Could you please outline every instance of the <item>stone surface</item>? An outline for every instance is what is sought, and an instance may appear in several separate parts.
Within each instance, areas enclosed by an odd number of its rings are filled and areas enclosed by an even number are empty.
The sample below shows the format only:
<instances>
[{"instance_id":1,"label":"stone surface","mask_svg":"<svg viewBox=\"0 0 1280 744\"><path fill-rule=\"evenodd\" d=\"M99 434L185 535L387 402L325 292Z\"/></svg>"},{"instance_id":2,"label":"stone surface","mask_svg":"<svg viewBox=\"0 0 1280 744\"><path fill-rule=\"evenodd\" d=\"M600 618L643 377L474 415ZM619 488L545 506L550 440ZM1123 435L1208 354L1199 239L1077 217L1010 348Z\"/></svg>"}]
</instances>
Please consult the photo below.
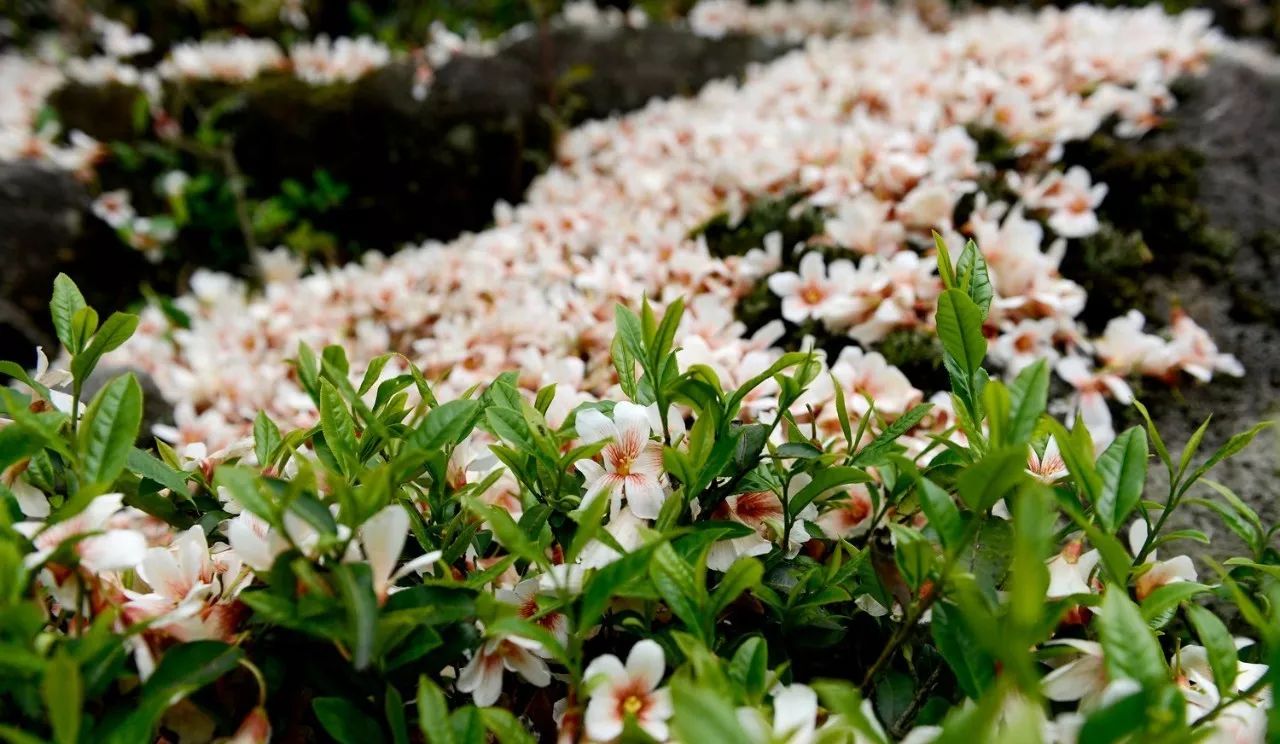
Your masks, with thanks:
<instances>
[{"instance_id":1,"label":"stone surface","mask_svg":"<svg viewBox=\"0 0 1280 744\"><path fill-rule=\"evenodd\" d=\"M1211 332L1222 350L1236 354L1246 369L1246 376L1238 380L1219 375L1208 385L1172 390L1153 389L1143 396L1174 457L1202 421L1212 413L1213 420L1201 446L1200 461L1231 437L1260 421L1280 419L1280 289L1276 288L1280 223L1280 63L1274 55L1234 44L1191 89L1176 113L1176 126L1164 137L1175 143L1189 145L1204 154L1198 201L1206 207L1213 225L1235 234L1238 246L1225 281L1194 274L1146 277L1145 285L1165 311L1175 303ZM1229 486L1257 510L1266 525L1280 522L1280 441L1274 428L1263 432L1250 448L1218 467L1210 477ZM1216 516L1196 507L1183 516L1180 526L1200 529L1215 540L1210 554L1221 558L1244 547ZM1163 467L1154 459L1147 497L1162 500L1168 486ZM1191 495L1213 497L1208 488L1196 488ZM1205 551L1191 543L1182 544L1193 554Z\"/></svg>"},{"instance_id":2,"label":"stone surface","mask_svg":"<svg viewBox=\"0 0 1280 744\"><path fill-rule=\"evenodd\" d=\"M110 243L116 239L105 225L90 215L87 189L70 174L24 163L0 163L0 268L0 358L33 364L35 345L55 345L47 306L54 278L64 271L81 284L90 303L104 307L121 307L136 296L141 262L124 249Z\"/></svg>"}]
</instances>

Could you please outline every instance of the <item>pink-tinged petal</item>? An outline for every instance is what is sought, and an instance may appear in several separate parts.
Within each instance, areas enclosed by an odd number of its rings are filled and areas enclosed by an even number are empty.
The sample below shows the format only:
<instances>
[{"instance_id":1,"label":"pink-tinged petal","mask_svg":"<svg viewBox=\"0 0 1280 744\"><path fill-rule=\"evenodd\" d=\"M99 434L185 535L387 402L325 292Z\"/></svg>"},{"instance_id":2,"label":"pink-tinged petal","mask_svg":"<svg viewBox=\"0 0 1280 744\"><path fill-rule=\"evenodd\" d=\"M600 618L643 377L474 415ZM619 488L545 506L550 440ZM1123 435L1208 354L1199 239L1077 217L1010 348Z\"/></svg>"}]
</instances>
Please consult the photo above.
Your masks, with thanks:
<instances>
[{"instance_id":1,"label":"pink-tinged petal","mask_svg":"<svg viewBox=\"0 0 1280 744\"><path fill-rule=\"evenodd\" d=\"M655 690L661 682L665 672L665 655L660 645L648 638L637 642L629 653L626 664L626 673L632 679L643 683L645 690Z\"/></svg>"},{"instance_id":2,"label":"pink-tinged petal","mask_svg":"<svg viewBox=\"0 0 1280 744\"><path fill-rule=\"evenodd\" d=\"M625 477L623 487L628 504L634 516L644 519L656 519L659 515L666 496L664 488L655 478L643 475L637 474Z\"/></svg>"},{"instance_id":3,"label":"pink-tinged petal","mask_svg":"<svg viewBox=\"0 0 1280 744\"><path fill-rule=\"evenodd\" d=\"M1115 375L1108 374L1102 377L1102 381L1112 395L1120 404L1127 405L1133 403L1133 395L1131 387L1122 379Z\"/></svg>"},{"instance_id":4,"label":"pink-tinged petal","mask_svg":"<svg viewBox=\"0 0 1280 744\"><path fill-rule=\"evenodd\" d=\"M579 438L586 444L616 437L617 431L613 423L603 413L596 409L586 409L578 412L575 421Z\"/></svg>"},{"instance_id":5,"label":"pink-tinged petal","mask_svg":"<svg viewBox=\"0 0 1280 744\"><path fill-rule=\"evenodd\" d=\"M619 478L611 474L607 474L602 471L599 476L590 482L580 504L579 509L584 510L589 509L601 495L611 494L616 491L621 482Z\"/></svg>"},{"instance_id":6,"label":"pink-tinged petal","mask_svg":"<svg viewBox=\"0 0 1280 744\"><path fill-rule=\"evenodd\" d=\"M526 649L509 645L505 652L505 663L507 668L519 674L528 682L537 687L545 687L550 683L551 677L547 664L541 659Z\"/></svg>"},{"instance_id":7,"label":"pink-tinged petal","mask_svg":"<svg viewBox=\"0 0 1280 744\"><path fill-rule=\"evenodd\" d=\"M588 704L584 717L585 730L588 738L598 742L606 742L614 740L622 734L624 726L623 721L618 712L618 705L611 695L592 698Z\"/></svg>"},{"instance_id":8,"label":"pink-tinged petal","mask_svg":"<svg viewBox=\"0 0 1280 744\"><path fill-rule=\"evenodd\" d=\"M1063 359L1055 366L1055 370L1062 379L1077 388L1087 383L1091 378L1087 363L1083 358L1076 356L1070 356Z\"/></svg>"},{"instance_id":9,"label":"pink-tinged petal","mask_svg":"<svg viewBox=\"0 0 1280 744\"><path fill-rule=\"evenodd\" d=\"M385 590L398 562L408 534L409 518L405 509L398 504L391 504L378 512L359 528L360 540L366 559L370 565L375 586L380 592Z\"/></svg>"},{"instance_id":10,"label":"pink-tinged petal","mask_svg":"<svg viewBox=\"0 0 1280 744\"><path fill-rule=\"evenodd\" d=\"M807 280L821 280L826 278L826 270L825 263L821 254L815 251L810 251L803 256L799 264L799 274L802 279Z\"/></svg>"},{"instance_id":11,"label":"pink-tinged petal","mask_svg":"<svg viewBox=\"0 0 1280 744\"><path fill-rule=\"evenodd\" d=\"M769 277L767 281L768 288L775 294L782 297L786 297L794 295L798 292L801 282L800 276L793 272L780 272Z\"/></svg>"},{"instance_id":12,"label":"pink-tinged petal","mask_svg":"<svg viewBox=\"0 0 1280 744\"><path fill-rule=\"evenodd\" d=\"M156 593L174 601L182 600L194 585L195 581L185 575L167 548L150 548L137 568L138 574Z\"/></svg>"},{"instance_id":13,"label":"pink-tinged petal","mask_svg":"<svg viewBox=\"0 0 1280 744\"><path fill-rule=\"evenodd\" d=\"M658 720L650 716L646 715L644 720L639 723L640 728L657 741L666 741L669 737L669 727L665 720Z\"/></svg>"},{"instance_id":14,"label":"pink-tinged petal","mask_svg":"<svg viewBox=\"0 0 1280 744\"><path fill-rule=\"evenodd\" d=\"M655 720L665 720L671 717L673 713L673 703L669 688L663 688L652 691L649 696L648 705L645 711L645 715L646 719Z\"/></svg>"},{"instance_id":15,"label":"pink-tinged petal","mask_svg":"<svg viewBox=\"0 0 1280 744\"><path fill-rule=\"evenodd\" d=\"M113 571L133 569L145 558L147 547L146 540L141 533L131 530L109 530L103 534L87 538L79 543L78 552L85 568L92 572Z\"/></svg>"},{"instance_id":16,"label":"pink-tinged petal","mask_svg":"<svg viewBox=\"0 0 1280 744\"><path fill-rule=\"evenodd\" d=\"M657 479L663 474L662 447L656 442L648 442L641 450L639 454L633 461L631 465L631 473L643 475Z\"/></svg>"},{"instance_id":17,"label":"pink-tinged petal","mask_svg":"<svg viewBox=\"0 0 1280 744\"><path fill-rule=\"evenodd\" d=\"M786 321L797 324L801 323L809 317L811 313L811 307L795 295L785 296L782 302L781 315Z\"/></svg>"},{"instance_id":18,"label":"pink-tinged petal","mask_svg":"<svg viewBox=\"0 0 1280 744\"><path fill-rule=\"evenodd\" d=\"M1075 701L1098 692L1106 685L1102 658L1090 655L1085 655L1054 670L1042 679L1042 690L1047 698L1060 702Z\"/></svg>"},{"instance_id":19,"label":"pink-tinged petal","mask_svg":"<svg viewBox=\"0 0 1280 744\"><path fill-rule=\"evenodd\" d=\"M1080 394L1080 408L1082 419L1091 432L1097 430L1108 431L1112 430L1112 418L1109 407L1100 392L1089 391Z\"/></svg>"},{"instance_id":20,"label":"pink-tinged petal","mask_svg":"<svg viewBox=\"0 0 1280 744\"><path fill-rule=\"evenodd\" d=\"M590 694L594 695L607 686L612 686L613 680L620 680L627 675L626 669L611 652L603 655L593 658L582 674L582 680L590 689Z\"/></svg>"},{"instance_id":21,"label":"pink-tinged petal","mask_svg":"<svg viewBox=\"0 0 1280 744\"><path fill-rule=\"evenodd\" d=\"M652 431L645 407L624 401L616 404L613 414L620 444L625 442L629 448L634 443L642 446L644 442L648 441Z\"/></svg>"},{"instance_id":22,"label":"pink-tinged petal","mask_svg":"<svg viewBox=\"0 0 1280 744\"><path fill-rule=\"evenodd\" d=\"M491 705L497 701L501 694L502 687L503 665L501 658L497 656L488 643L476 652L476 654L459 674L457 685L458 691L471 693L475 704L482 707Z\"/></svg>"}]
</instances>

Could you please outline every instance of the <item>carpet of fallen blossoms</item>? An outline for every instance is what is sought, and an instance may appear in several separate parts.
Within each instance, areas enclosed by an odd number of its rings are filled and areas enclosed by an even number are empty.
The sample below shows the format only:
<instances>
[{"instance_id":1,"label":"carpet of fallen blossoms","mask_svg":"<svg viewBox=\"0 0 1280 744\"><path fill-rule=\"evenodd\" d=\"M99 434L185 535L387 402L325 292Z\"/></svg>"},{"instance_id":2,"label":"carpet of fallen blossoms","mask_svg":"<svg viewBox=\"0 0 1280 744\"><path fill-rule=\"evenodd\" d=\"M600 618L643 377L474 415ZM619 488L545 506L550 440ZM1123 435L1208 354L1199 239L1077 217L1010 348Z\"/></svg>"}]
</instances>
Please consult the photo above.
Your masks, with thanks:
<instances>
[{"instance_id":1,"label":"carpet of fallen blossoms","mask_svg":"<svg viewBox=\"0 0 1280 744\"><path fill-rule=\"evenodd\" d=\"M1241 370L1188 316L1177 317L1163 336L1145 333L1140 315L1118 318L1095 341L1073 320L1085 305L1085 291L1056 271L1068 242L1099 229L1094 210L1107 193L1083 168L1055 168L1063 143L1088 136L1114 116L1118 133L1135 137L1151 129L1174 104L1168 84L1203 68L1217 41L1202 15L1167 16L1157 9L1113 11L1079 7L1030 15L997 12L959 20L946 32L932 34L910 18L869 39L811 39L804 49L751 73L743 85L712 83L694 99L655 102L632 115L585 124L563 139L558 164L533 184L522 206L497 205L493 229L305 275L284 251L261 256L266 285L260 293L227 276L200 272L177 304L191 319L190 328L173 328L159 308L146 309L139 336L110 359L147 370L176 409L173 441L222 450L246 435L259 409L288 426L310 426L317 415L289 365L300 345L344 344L356 369L388 348L401 351L443 382L442 391L451 396L515 367L530 390L555 381L558 413L616 388L609 356L613 304L688 296L690 309L676 339L684 363L709 363L728 383L742 382L776 359L780 321L746 338L733 313L737 300L762 280L780 297L787 321L815 321L866 346L895 329L928 328L939 285L930 232L936 229L954 245L975 237L991 267L997 297L989 324L993 359L1011 373L1044 356L1076 393L1067 401L1105 441L1111 425L1106 399L1128 402L1127 373L1169 378L1184 371L1200 379ZM759 199L794 193L826 215L824 241L846 254L829 262L815 251L801 258L797 273L778 271L781 245L774 239L743 257L715 258L691 232L716 214L740 215ZM830 366L852 401L870 393L889 420L926 396L878 354L851 346ZM1019 203L980 202L965 225L951 224L957 203L984 171L966 124L996 129L1015 145L1026 167L1008 177ZM831 425L830 384L806 401ZM1050 231L1024 213L1033 209L1045 214ZM402 373L393 362L383 375Z\"/></svg>"}]
</instances>

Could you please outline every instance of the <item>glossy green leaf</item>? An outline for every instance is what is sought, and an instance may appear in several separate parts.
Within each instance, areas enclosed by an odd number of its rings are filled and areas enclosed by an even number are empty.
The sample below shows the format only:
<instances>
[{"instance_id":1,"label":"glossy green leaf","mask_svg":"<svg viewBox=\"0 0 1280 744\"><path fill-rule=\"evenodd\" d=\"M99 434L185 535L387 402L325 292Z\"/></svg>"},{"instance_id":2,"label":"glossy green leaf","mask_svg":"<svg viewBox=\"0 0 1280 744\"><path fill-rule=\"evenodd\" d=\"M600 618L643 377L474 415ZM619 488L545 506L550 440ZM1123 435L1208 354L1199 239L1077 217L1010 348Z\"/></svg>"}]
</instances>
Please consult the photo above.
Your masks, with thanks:
<instances>
[{"instance_id":1,"label":"glossy green leaf","mask_svg":"<svg viewBox=\"0 0 1280 744\"><path fill-rule=\"evenodd\" d=\"M1148 449L1146 436L1142 428L1133 427L1118 435L1097 460L1096 469L1101 482L1095 511L1103 528L1109 531L1116 531L1139 504L1146 481Z\"/></svg>"}]
</instances>

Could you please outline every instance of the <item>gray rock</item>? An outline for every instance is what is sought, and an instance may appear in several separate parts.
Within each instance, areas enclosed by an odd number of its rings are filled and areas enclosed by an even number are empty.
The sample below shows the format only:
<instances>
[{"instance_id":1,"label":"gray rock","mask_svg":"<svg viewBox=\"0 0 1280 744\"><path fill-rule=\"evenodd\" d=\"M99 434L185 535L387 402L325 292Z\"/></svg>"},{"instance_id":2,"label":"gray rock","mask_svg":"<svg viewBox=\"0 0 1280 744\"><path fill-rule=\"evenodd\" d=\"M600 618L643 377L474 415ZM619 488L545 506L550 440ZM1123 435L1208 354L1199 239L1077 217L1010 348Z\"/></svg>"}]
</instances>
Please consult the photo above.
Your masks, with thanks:
<instances>
[{"instance_id":1,"label":"gray rock","mask_svg":"<svg viewBox=\"0 0 1280 744\"><path fill-rule=\"evenodd\" d=\"M143 416L137 443L141 447L151 446L153 439L153 428L159 424L173 424L173 407L166 402L153 378L146 372L135 368L114 366L101 366L94 370L85 382L83 389L83 398L90 401L94 395L113 379L131 373L135 376L142 391L144 403Z\"/></svg>"},{"instance_id":2,"label":"gray rock","mask_svg":"<svg viewBox=\"0 0 1280 744\"><path fill-rule=\"evenodd\" d=\"M1233 44L1192 87L1176 113L1176 125L1166 137L1176 143L1189 145L1204 154L1199 200L1207 209L1214 226L1235 233L1239 244L1227 281L1211 281L1196 275L1146 278L1145 286L1157 299L1157 312L1165 317L1170 306L1177 303L1212 334L1221 349L1236 355L1247 369L1242 380L1219 375L1208 385L1153 391L1144 397L1174 458L1201 422L1212 413L1213 420L1201 446L1198 463L1233 436L1260 421L1280 419L1280 292L1275 288L1280 255L1266 236L1280 230L1280 61L1273 55ZM1248 449L1214 470L1210 477L1229 486L1257 511L1266 525L1280 522L1280 441L1274 428L1264 431ZM1240 554L1244 546L1213 514L1197 507L1184 513L1177 527L1200 529L1214 539L1211 550L1185 544L1193 555L1201 551L1218 558ZM1163 466L1153 460L1147 497L1163 501L1168 488ZM1215 497L1207 488L1197 487L1190 495Z\"/></svg>"}]
</instances>

